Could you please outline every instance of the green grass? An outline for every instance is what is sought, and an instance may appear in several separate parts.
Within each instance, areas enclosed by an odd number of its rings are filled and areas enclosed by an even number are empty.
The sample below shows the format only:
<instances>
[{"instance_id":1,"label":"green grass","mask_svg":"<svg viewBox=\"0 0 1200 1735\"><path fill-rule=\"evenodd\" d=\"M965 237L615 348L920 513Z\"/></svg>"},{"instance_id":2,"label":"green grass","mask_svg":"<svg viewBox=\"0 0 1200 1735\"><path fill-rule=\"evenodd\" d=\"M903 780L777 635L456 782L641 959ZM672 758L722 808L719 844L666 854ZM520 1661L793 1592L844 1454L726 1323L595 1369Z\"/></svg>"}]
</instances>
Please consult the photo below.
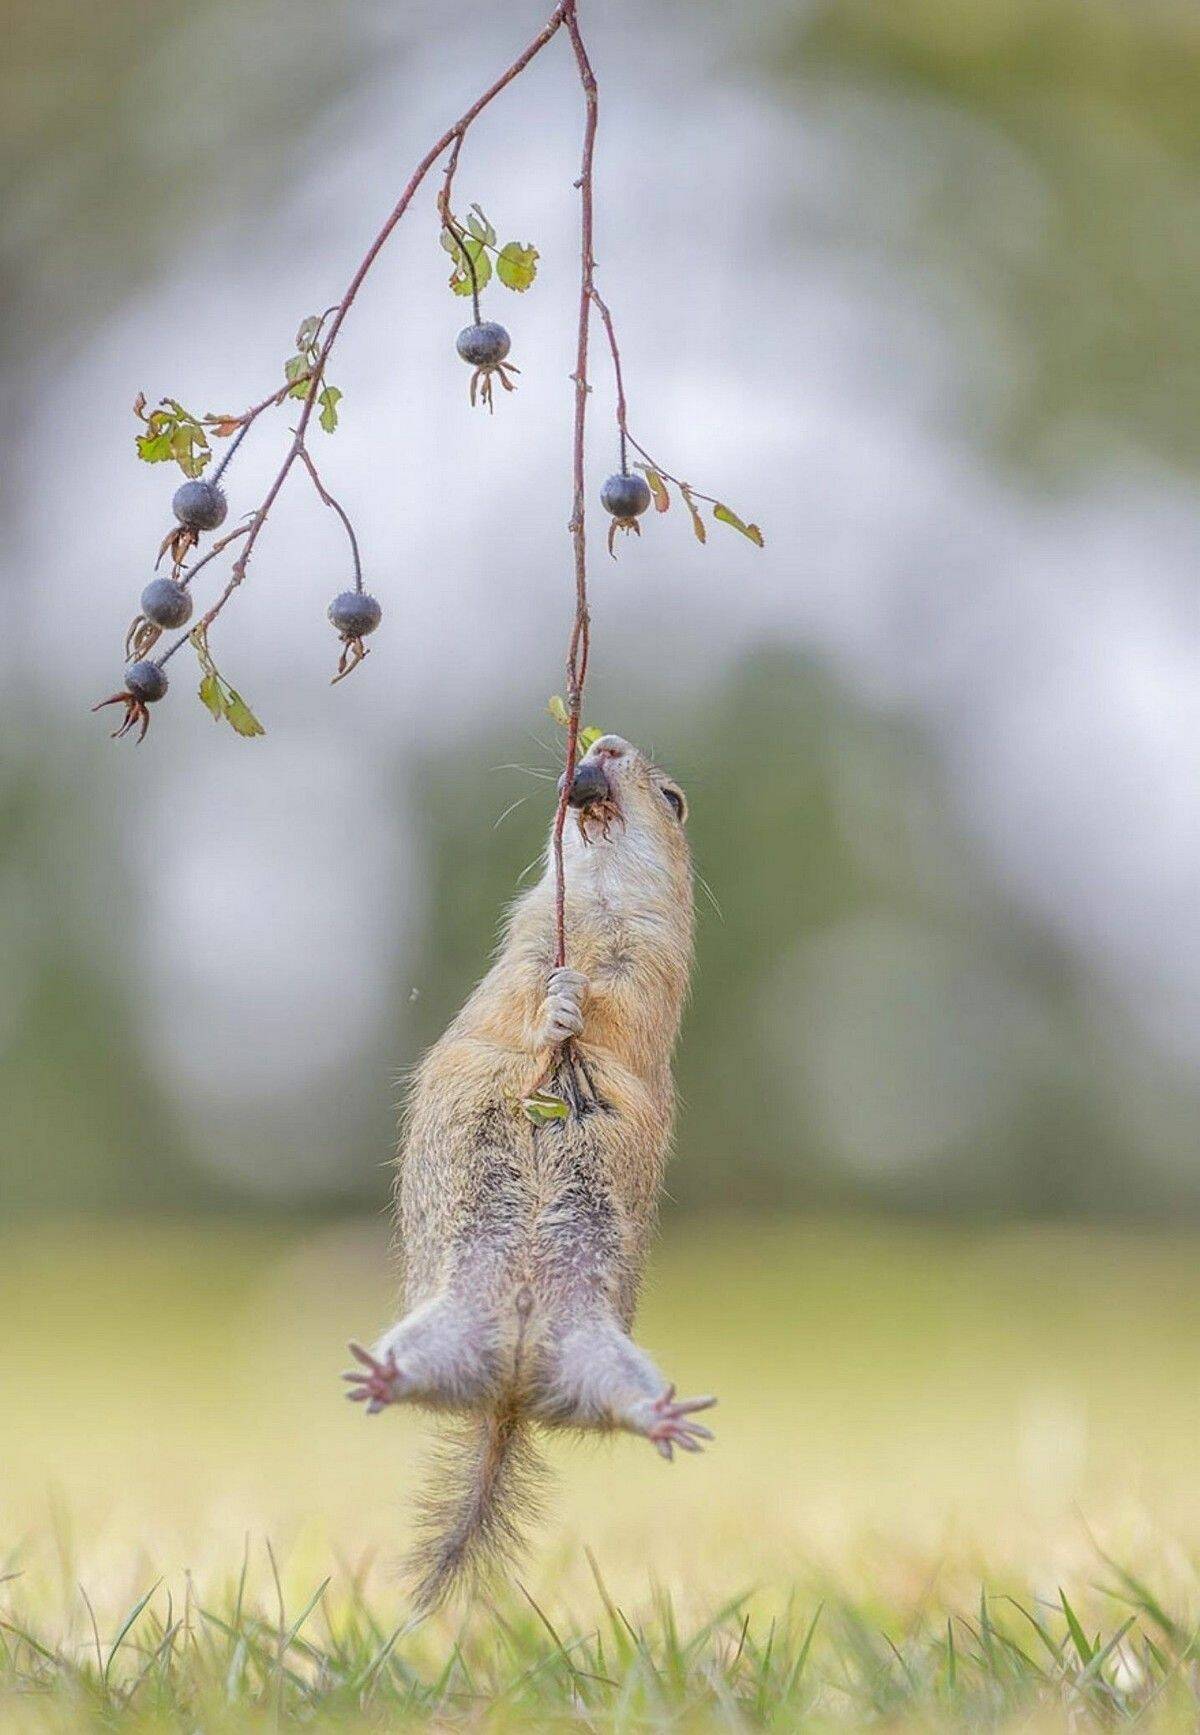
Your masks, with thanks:
<instances>
[{"instance_id":1,"label":"green grass","mask_svg":"<svg viewBox=\"0 0 1200 1735\"><path fill-rule=\"evenodd\" d=\"M500 1600L411 1625L396 1566L429 1421L401 1413L368 1422L339 1396L343 1343L388 1318L386 1225L32 1225L0 1235L0 1730L480 1727L621 1729L1189 1727L1200 1719L1200 1479L1200 1243L1195 1236L1044 1229L959 1230L783 1219L700 1223L670 1231L656 1255L638 1333L684 1389L718 1391L717 1440L705 1457L666 1467L637 1440L554 1444L551 1518Z\"/></svg>"},{"instance_id":2,"label":"green grass","mask_svg":"<svg viewBox=\"0 0 1200 1735\"><path fill-rule=\"evenodd\" d=\"M957 1610L933 1598L902 1614L838 1596L796 1595L774 1613L751 1614L747 1597L735 1597L704 1620L685 1625L666 1591L646 1609L626 1610L611 1598L593 1561L594 1591L588 1610L565 1615L518 1593L473 1609L459 1622L398 1623L367 1590L365 1568L323 1580L290 1606L271 1554L270 1588L251 1589L248 1556L235 1582L214 1598L150 1585L113 1624L101 1625L81 1591L87 1624L68 1643L16 1604L0 1621L0 1712L5 1730L477 1727L500 1730L571 1726L593 1730L813 1728L1098 1727L1193 1728L1199 1712L1197 1635L1120 1566L1103 1562L1104 1589L1076 1607L1062 1590L1054 1601L983 1591L976 1606Z\"/></svg>"}]
</instances>

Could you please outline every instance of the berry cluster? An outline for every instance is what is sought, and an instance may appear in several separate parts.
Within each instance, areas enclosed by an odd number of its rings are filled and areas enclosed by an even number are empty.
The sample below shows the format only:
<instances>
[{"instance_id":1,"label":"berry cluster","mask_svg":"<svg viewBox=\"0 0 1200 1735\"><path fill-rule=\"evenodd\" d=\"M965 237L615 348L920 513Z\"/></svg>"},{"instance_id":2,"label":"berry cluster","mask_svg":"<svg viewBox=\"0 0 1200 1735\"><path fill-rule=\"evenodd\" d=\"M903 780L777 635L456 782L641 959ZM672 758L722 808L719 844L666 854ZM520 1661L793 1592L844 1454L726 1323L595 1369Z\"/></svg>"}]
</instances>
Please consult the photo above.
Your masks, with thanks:
<instances>
[{"instance_id":1,"label":"berry cluster","mask_svg":"<svg viewBox=\"0 0 1200 1735\"><path fill-rule=\"evenodd\" d=\"M629 433L621 361L611 314L596 288L593 243L593 161L597 116L597 85L579 27L576 0L558 0L547 23L517 59L428 150L355 272L340 302L302 321L280 385L243 413L196 416L175 398L164 398L151 410L140 394L136 402L138 456L147 463L176 462L186 477L172 497L174 524L159 548L157 567L169 553L170 569L147 583L126 639L125 686L95 707L120 706L124 712L114 736L146 737L151 707L168 693L167 662L188 643L201 665L199 697L210 713L247 737L264 732L249 706L215 666L208 631L245 578L248 562L286 480L297 464L307 472L318 496L339 518L350 543L354 583L331 601L327 615L341 646L334 682L344 679L363 661L382 617L380 603L365 591L357 538L348 514L323 483L307 441L314 425L331 436L338 427L342 393L326 377L330 353L366 275L433 166L443 163L437 200L441 246L451 263L448 286L454 295L470 298L473 318L456 336L457 353L470 369L469 400L494 411L496 386L509 395L520 372L510 359L511 337L504 324L482 317L481 295L493 278L512 293L525 293L537 277L538 251L528 242L499 243L496 230L478 203L462 219L453 211L452 192L460 153L472 123L561 30L570 42L584 99L583 162L576 184L581 197L578 335L574 370L573 507L570 523L575 569L576 610L568 656L569 728L568 769L574 752L589 644L584 520L584 472L589 320L594 309L606 329L615 379L619 469L604 482L599 500L609 519L608 548L614 554L617 531L641 535L641 520L652 502L660 514L670 508L669 482L680 492L700 542L707 536L698 501L712 505L713 515L762 546L762 533L721 503L664 470ZM262 503L230 531L223 476L240 443L260 416L293 400L300 405L290 445ZM239 543L225 586L194 625L194 582L199 572L235 542ZM203 474L220 440L231 442L209 477ZM192 558L203 537L221 533L204 554ZM156 648L163 633L179 634L161 651ZM642 460L630 464L630 447Z\"/></svg>"}]
</instances>

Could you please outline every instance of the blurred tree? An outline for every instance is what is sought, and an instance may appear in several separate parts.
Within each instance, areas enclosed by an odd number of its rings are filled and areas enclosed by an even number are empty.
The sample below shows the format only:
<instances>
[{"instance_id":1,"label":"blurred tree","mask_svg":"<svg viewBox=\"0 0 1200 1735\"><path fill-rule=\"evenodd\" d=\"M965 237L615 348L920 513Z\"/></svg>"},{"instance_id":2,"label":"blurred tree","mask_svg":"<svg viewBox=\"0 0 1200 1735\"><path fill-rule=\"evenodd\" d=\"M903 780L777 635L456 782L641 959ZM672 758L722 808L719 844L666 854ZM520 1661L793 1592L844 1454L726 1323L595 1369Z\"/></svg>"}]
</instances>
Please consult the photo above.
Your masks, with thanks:
<instances>
[{"instance_id":1,"label":"blurred tree","mask_svg":"<svg viewBox=\"0 0 1200 1735\"><path fill-rule=\"evenodd\" d=\"M831 98L857 160L854 195L837 216L846 244L879 250L884 270L911 280L925 303L941 312L976 365L964 371L976 390L960 408L995 431L1008 455L1044 477L1135 446L1194 467L1200 460L1200 356L1193 338L1200 312L1200 113L1194 96L1200 79L1200 12L1181 0L982 0L965 7L952 0L822 0L817 6L786 11L775 69L787 68L788 87L807 108L828 118ZM884 111L886 125L864 125L864 98Z\"/></svg>"}]
</instances>

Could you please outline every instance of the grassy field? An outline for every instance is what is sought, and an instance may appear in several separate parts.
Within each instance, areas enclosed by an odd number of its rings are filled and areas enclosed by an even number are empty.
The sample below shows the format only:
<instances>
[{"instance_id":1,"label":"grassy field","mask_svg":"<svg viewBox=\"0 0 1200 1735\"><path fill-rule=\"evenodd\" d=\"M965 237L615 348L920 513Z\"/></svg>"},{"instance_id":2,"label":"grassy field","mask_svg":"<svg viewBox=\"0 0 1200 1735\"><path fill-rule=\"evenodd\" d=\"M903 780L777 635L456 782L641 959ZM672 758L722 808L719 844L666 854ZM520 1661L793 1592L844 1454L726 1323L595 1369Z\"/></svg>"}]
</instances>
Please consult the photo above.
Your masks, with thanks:
<instances>
[{"instance_id":1,"label":"grassy field","mask_svg":"<svg viewBox=\"0 0 1200 1735\"><path fill-rule=\"evenodd\" d=\"M25 1226L0 1238L0 1729L446 1726L615 1728L1070 1727L1138 1720L1140 1727L1196 1727L1200 1666L1191 1660L1199 1608L1200 1240L1031 1228L988 1232L785 1221L698 1226L671 1232L657 1256L639 1333L682 1388L720 1393L710 1453L666 1467L639 1441L555 1445L553 1517L500 1602L410 1625L396 1570L428 1422L398 1413L368 1421L339 1395L344 1340L386 1320L390 1286L383 1226Z\"/></svg>"}]
</instances>

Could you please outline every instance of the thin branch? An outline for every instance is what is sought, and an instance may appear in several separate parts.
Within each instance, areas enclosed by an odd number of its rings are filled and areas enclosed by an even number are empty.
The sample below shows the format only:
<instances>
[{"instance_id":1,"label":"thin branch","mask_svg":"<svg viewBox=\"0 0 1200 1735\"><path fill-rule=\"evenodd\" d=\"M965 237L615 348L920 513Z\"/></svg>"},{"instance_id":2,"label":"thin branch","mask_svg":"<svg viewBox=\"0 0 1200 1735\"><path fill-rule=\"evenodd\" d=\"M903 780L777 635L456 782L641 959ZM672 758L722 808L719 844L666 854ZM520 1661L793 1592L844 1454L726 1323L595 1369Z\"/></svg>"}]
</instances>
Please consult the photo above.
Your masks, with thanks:
<instances>
[{"instance_id":1,"label":"thin branch","mask_svg":"<svg viewBox=\"0 0 1200 1735\"><path fill-rule=\"evenodd\" d=\"M250 523L244 523L235 528L212 546L207 553L198 559L188 568L180 572L178 581L182 586L187 587L197 572L221 553L232 542L249 533L251 527Z\"/></svg>"},{"instance_id":2,"label":"thin branch","mask_svg":"<svg viewBox=\"0 0 1200 1735\"><path fill-rule=\"evenodd\" d=\"M580 178L580 281L576 363L574 375L575 393L573 444L573 509L569 527L573 545L576 604L566 660L567 701L569 713L564 777L554 821L553 852L556 880L555 897L556 967L564 966L566 954L563 836L577 753L582 701L589 655L590 623L587 594L585 516L585 426L589 387L587 375L590 313L594 292L593 164L598 117L597 86L576 18L576 0L564 0L560 15L570 38L585 99L585 113Z\"/></svg>"},{"instance_id":3,"label":"thin branch","mask_svg":"<svg viewBox=\"0 0 1200 1735\"><path fill-rule=\"evenodd\" d=\"M620 352L611 313L607 304L593 285L591 292L591 298L599 313L607 336L614 370L616 393L616 416L619 435L621 472L628 474L627 443L629 439L627 424L627 409Z\"/></svg>"},{"instance_id":4,"label":"thin branch","mask_svg":"<svg viewBox=\"0 0 1200 1735\"><path fill-rule=\"evenodd\" d=\"M350 542L355 576L355 589L360 595L364 588L358 541L350 519L341 505L326 489L308 450L305 446L301 451L300 456L308 471L320 499L338 515L342 522Z\"/></svg>"},{"instance_id":5,"label":"thin branch","mask_svg":"<svg viewBox=\"0 0 1200 1735\"><path fill-rule=\"evenodd\" d=\"M464 136L461 130L454 139L443 177L443 183L438 195L437 206L444 227L457 243L469 275L475 325L481 324L480 292L476 264L466 245L466 238L460 224L453 214L450 203L451 191Z\"/></svg>"}]
</instances>

